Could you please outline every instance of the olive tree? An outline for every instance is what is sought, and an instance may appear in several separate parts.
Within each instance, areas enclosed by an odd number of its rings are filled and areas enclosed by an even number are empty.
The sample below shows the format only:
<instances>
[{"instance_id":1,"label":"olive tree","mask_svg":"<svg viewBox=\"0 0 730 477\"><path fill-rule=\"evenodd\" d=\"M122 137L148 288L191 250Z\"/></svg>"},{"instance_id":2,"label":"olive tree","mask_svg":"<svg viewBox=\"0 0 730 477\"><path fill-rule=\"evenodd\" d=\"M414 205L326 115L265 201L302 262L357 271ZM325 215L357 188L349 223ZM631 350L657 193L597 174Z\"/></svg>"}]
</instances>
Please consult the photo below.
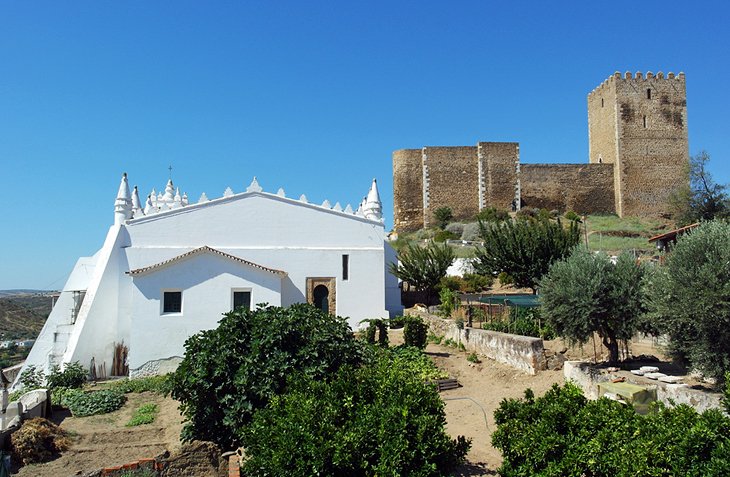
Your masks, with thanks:
<instances>
[{"instance_id":1,"label":"olive tree","mask_svg":"<svg viewBox=\"0 0 730 477\"><path fill-rule=\"evenodd\" d=\"M645 270L629 254L621 254L615 263L604 253L591 253L583 248L577 248L567 259L555 263L540 283L542 310L542 314L555 329L558 334L570 341L586 343L596 332L609 352L609 362L614 363L619 361L619 341L630 339L637 330L643 313L641 280Z\"/></svg>"},{"instance_id":2,"label":"olive tree","mask_svg":"<svg viewBox=\"0 0 730 477\"><path fill-rule=\"evenodd\" d=\"M665 265L657 268L655 272L647 276L644 284L647 297L648 318L654 323L657 333L666 334L669 338L668 350L671 356L720 381L724 380L724 373L730 370L730 224L723 221L709 221L679 238L671 253L666 258Z\"/></svg>"},{"instance_id":3,"label":"olive tree","mask_svg":"<svg viewBox=\"0 0 730 477\"><path fill-rule=\"evenodd\" d=\"M426 292L426 301L430 302L432 296L441 279L445 276L455 257L453 250L447 245L439 245L435 243L429 243L425 248L415 244L410 244L398 253L398 262L390 264L390 270L392 274L420 291Z\"/></svg>"}]
</instances>

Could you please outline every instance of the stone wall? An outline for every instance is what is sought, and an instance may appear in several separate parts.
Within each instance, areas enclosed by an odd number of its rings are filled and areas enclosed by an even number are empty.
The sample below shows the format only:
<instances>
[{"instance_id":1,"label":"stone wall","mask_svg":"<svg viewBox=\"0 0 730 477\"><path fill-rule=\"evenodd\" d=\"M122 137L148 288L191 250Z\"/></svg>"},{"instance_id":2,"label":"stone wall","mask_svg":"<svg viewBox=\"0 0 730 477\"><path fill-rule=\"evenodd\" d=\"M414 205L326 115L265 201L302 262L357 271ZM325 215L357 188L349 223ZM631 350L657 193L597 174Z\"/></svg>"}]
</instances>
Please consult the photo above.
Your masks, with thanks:
<instances>
[{"instance_id":1,"label":"stone wall","mask_svg":"<svg viewBox=\"0 0 730 477\"><path fill-rule=\"evenodd\" d=\"M613 164L522 164L520 173L522 206L532 208L543 208L549 210L558 210L562 212L572 210L578 213L609 213L614 211Z\"/></svg>"},{"instance_id":2,"label":"stone wall","mask_svg":"<svg viewBox=\"0 0 730 477\"><path fill-rule=\"evenodd\" d=\"M466 350L502 363L529 374L536 375L539 371L547 369L542 339L466 327L460 330L453 320L446 320L422 311L408 310L408 314L421 316L429 326L431 332L438 336L442 336L463 344Z\"/></svg>"},{"instance_id":3,"label":"stone wall","mask_svg":"<svg viewBox=\"0 0 730 477\"><path fill-rule=\"evenodd\" d=\"M472 219L479 212L479 180L477 154L477 147L465 146L463 147L424 147L423 152L424 182L424 224L427 228L435 223L433 213L441 207L450 207L455 221Z\"/></svg>"},{"instance_id":4,"label":"stone wall","mask_svg":"<svg viewBox=\"0 0 730 477\"><path fill-rule=\"evenodd\" d=\"M493 207L501 209L510 210L515 196L515 188L517 181L517 170L519 163L519 143L479 142L478 147L479 169L481 173L481 179L483 195L480 201L480 208Z\"/></svg>"},{"instance_id":5,"label":"stone wall","mask_svg":"<svg viewBox=\"0 0 730 477\"><path fill-rule=\"evenodd\" d=\"M404 149L393 152L393 175L394 207L394 229L403 232L417 230L423 228L423 172L422 149Z\"/></svg>"}]
</instances>

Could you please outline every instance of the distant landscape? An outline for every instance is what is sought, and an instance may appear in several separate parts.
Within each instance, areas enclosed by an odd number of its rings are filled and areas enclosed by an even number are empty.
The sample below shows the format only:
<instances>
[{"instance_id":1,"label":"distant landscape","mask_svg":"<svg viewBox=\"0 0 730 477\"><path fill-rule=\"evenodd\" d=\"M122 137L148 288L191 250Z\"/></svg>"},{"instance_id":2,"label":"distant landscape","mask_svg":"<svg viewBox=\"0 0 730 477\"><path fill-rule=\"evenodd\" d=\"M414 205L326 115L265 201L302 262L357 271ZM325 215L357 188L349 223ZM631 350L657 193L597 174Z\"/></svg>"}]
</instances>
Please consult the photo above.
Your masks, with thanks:
<instances>
[{"instance_id":1,"label":"distant landscape","mask_svg":"<svg viewBox=\"0 0 730 477\"><path fill-rule=\"evenodd\" d=\"M51 292L40 290L0 290L0 340L35 339L43 326L51 310Z\"/></svg>"}]
</instances>

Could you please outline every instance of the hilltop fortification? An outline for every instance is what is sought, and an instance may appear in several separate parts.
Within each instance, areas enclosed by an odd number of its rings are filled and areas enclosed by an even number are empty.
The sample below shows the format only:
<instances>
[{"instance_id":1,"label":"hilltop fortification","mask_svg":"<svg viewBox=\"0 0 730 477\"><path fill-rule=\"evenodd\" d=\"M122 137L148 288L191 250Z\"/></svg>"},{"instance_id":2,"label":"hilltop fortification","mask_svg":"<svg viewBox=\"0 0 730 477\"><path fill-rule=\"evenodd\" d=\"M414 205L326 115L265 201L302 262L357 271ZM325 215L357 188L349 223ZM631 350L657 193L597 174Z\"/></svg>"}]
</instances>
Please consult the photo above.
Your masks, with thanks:
<instances>
[{"instance_id":1,"label":"hilltop fortification","mask_svg":"<svg viewBox=\"0 0 730 477\"><path fill-rule=\"evenodd\" d=\"M529 207L575 211L579 213L616 213L620 216L659 216L668 212L668 199L671 192L688 183L687 166L689 160L686 109L685 74L622 73L617 72L588 94L589 162L581 164L520 164L518 143L480 142L475 146L431 147L398 150L393 153L394 193L394 229L403 232L433 225L433 212L440 207L450 206L456 219L472 219L482 208L495 207L503 209Z\"/></svg>"}]
</instances>

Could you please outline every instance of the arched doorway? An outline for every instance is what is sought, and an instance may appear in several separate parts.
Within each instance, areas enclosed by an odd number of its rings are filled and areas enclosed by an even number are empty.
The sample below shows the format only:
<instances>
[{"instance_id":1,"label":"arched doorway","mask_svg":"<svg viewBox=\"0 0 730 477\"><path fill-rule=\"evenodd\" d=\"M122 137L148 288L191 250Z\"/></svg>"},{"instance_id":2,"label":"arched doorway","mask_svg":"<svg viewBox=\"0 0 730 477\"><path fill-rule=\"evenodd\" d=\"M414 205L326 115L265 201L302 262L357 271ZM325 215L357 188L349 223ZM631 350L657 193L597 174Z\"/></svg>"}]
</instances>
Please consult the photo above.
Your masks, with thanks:
<instances>
[{"instance_id":1,"label":"arched doorway","mask_svg":"<svg viewBox=\"0 0 730 477\"><path fill-rule=\"evenodd\" d=\"M313 291L313 305L317 308L327 313L329 312L329 292L328 288L324 285L320 284L315 287Z\"/></svg>"}]
</instances>

